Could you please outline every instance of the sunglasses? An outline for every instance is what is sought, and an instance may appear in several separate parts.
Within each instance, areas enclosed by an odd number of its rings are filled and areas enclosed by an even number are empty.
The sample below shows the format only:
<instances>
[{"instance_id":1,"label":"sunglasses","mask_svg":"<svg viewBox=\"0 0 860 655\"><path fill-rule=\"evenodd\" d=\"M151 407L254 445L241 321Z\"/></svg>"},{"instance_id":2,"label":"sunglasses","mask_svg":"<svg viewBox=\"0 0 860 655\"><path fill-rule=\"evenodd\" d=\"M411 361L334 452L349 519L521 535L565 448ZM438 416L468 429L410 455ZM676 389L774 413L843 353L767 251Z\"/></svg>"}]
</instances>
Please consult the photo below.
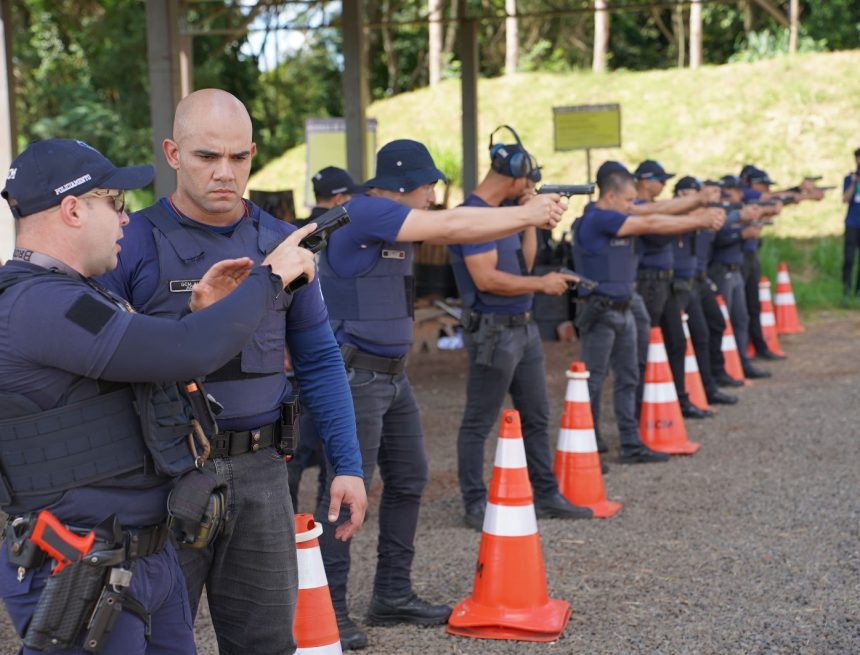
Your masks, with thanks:
<instances>
[{"instance_id":1,"label":"sunglasses","mask_svg":"<svg viewBox=\"0 0 860 655\"><path fill-rule=\"evenodd\" d=\"M123 213L126 209L126 205L125 192L122 190L110 190L98 189L81 195L80 198L92 197L101 198L110 198L113 203L114 209L118 214Z\"/></svg>"}]
</instances>

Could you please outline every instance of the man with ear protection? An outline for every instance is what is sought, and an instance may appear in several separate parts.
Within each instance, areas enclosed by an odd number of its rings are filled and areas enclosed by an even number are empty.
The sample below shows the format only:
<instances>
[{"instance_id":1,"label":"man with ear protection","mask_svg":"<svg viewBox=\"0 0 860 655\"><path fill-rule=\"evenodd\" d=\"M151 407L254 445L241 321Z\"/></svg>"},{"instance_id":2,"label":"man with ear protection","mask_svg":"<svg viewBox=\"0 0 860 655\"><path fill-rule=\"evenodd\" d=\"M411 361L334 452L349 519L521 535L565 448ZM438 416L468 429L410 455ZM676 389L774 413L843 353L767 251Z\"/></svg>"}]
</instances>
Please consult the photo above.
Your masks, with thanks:
<instances>
[{"instance_id":1,"label":"man with ear protection","mask_svg":"<svg viewBox=\"0 0 860 655\"><path fill-rule=\"evenodd\" d=\"M537 241L535 227L481 243L449 246L449 253L463 304L464 339L469 359L466 408L458 436L458 472L467 526L481 531L488 497L483 478L485 441L509 392L521 417L528 469L535 496L535 507L538 517L571 518L591 518L591 509L573 506L561 495L553 472L548 430L549 413L541 339L531 312L534 292L561 296L577 278L553 271L542 276L529 275L535 259ZM532 195L535 182L540 180L539 168L512 128L503 125L490 136L491 167L477 188L464 201L464 206L493 207L513 204ZM501 130L507 130L514 137L515 143L493 143L493 137Z\"/></svg>"}]
</instances>

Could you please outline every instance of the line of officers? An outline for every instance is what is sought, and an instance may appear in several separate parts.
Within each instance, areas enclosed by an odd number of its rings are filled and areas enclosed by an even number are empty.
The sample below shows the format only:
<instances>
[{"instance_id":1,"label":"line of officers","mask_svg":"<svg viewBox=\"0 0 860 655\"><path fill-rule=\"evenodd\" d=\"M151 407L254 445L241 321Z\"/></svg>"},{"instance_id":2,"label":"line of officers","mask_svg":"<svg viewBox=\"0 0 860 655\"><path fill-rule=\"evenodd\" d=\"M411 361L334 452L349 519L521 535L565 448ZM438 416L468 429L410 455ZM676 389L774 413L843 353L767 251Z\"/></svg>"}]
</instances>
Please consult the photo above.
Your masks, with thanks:
<instances>
[{"instance_id":1,"label":"line of officers","mask_svg":"<svg viewBox=\"0 0 860 655\"><path fill-rule=\"evenodd\" d=\"M172 137L163 142L164 157L178 177L174 192L128 218L124 193L152 181L152 166L120 168L82 141L53 139L32 144L11 164L3 194L16 220L16 253L0 270L0 501L8 519L0 561L0 596L23 642L22 652L194 653L193 624L204 587L220 653L283 654L295 650L292 629L298 581L292 503L286 462L297 423L296 386L301 391L303 428L321 442L327 471L314 516L326 526L320 544L344 649L366 647L368 634L350 616L347 603L351 537L364 521L367 489L377 468L382 479L376 570L366 623L372 625L445 623L452 609L416 596L411 577L420 504L428 473L419 409L405 369L413 322L413 243L447 243L464 305L464 336L469 362L466 408L457 439L458 471L467 525L480 530L486 502L483 446L508 393L520 412L537 516L572 519L591 515L562 498L552 471L543 351L531 310L533 293L562 295L577 278L566 273L528 274L536 257L536 229L556 228L566 207L558 195L534 193L541 169L512 129L509 142L490 141L488 174L458 208L431 212L441 173L424 144L408 139L392 140L377 153L376 176L357 188L342 171L321 171L314 181L322 203L345 202L351 221L332 235L317 261L299 242L314 229L280 222L243 198L255 149L249 112L237 98L218 89L190 93L176 108ZM615 366L622 463L640 463L662 459L642 445L633 417L640 362L637 321L659 324L680 301L668 271L678 272L674 238L650 260L636 251L633 236L715 230L711 278L727 292L741 288L742 243L763 210L741 209L743 227L728 229L723 209L702 207L733 188L679 188L679 198L647 205L659 194L666 173L655 162L645 162L634 179L620 164L606 164L597 178L601 196L574 225L574 259L580 273L600 282L577 319L595 401L601 372ZM310 440L295 453L293 479L299 475ZM729 304L741 322L745 303L740 291ZM291 384L283 366L288 349L295 377Z\"/></svg>"}]
</instances>

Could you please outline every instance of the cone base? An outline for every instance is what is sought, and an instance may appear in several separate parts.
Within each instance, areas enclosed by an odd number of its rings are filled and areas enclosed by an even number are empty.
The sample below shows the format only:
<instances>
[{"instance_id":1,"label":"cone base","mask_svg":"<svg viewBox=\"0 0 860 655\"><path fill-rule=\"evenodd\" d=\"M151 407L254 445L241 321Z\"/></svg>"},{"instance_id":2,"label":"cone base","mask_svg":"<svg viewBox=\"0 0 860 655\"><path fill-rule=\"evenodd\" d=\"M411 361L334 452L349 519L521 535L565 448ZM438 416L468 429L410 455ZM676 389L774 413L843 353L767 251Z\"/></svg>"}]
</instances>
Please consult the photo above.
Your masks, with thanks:
<instances>
[{"instance_id":1,"label":"cone base","mask_svg":"<svg viewBox=\"0 0 860 655\"><path fill-rule=\"evenodd\" d=\"M550 642L558 639L566 626L571 615L569 602L552 598L541 607L525 609L516 609L478 605L470 596L457 605L452 612L447 628L447 632L454 635L473 638L544 642Z\"/></svg>"},{"instance_id":2,"label":"cone base","mask_svg":"<svg viewBox=\"0 0 860 655\"><path fill-rule=\"evenodd\" d=\"M805 332L805 328L801 326L797 326L799 327L777 329L777 333L780 335L787 334L799 334Z\"/></svg>"},{"instance_id":3,"label":"cone base","mask_svg":"<svg viewBox=\"0 0 860 655\"><path fill-rule=\"evenodd\" d=\"M592 510L594 518L611 518L617 514L622 508L623 504L616 501L605 500L591 504L580 505L586 507Z\"/></svg>"},{"instance_id":4,"label":"cone base","mask_svg":"<svg viewBox=\"0 0 860 655\"><path fill-rule=\"evenodd\" d=\"M701 444L696 442L688 441L683 441L685 442L665 444L645 443L650 449L666 454L673 455L693 455L701 448Z\"/></svg>"}]
</instances>

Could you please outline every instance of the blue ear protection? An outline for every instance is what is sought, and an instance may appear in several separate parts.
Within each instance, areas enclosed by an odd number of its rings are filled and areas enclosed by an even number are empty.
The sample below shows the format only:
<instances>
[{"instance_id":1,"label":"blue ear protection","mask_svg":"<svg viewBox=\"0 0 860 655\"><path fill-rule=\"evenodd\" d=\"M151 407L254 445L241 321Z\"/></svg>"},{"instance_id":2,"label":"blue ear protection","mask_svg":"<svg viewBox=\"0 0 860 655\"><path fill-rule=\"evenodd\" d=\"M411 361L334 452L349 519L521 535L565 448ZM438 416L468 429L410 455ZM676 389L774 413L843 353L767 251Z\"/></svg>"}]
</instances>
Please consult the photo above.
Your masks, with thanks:
<instances>
[{"instance_id":1,"label":"blue ear protection","mask_svg":"<svg viewBox=\"0 0 860 655\"><path fill-rule=\"evenodd\" d=\"M537 168L536 163L525 149L516 131L508 125L501 125L491 133L489 146L492 170L512 178L529 177ZM520 150L512 152L502 144L493 142L494 135L502 129L508 130L514 137Z\"/></svg>"}]
</instances>

